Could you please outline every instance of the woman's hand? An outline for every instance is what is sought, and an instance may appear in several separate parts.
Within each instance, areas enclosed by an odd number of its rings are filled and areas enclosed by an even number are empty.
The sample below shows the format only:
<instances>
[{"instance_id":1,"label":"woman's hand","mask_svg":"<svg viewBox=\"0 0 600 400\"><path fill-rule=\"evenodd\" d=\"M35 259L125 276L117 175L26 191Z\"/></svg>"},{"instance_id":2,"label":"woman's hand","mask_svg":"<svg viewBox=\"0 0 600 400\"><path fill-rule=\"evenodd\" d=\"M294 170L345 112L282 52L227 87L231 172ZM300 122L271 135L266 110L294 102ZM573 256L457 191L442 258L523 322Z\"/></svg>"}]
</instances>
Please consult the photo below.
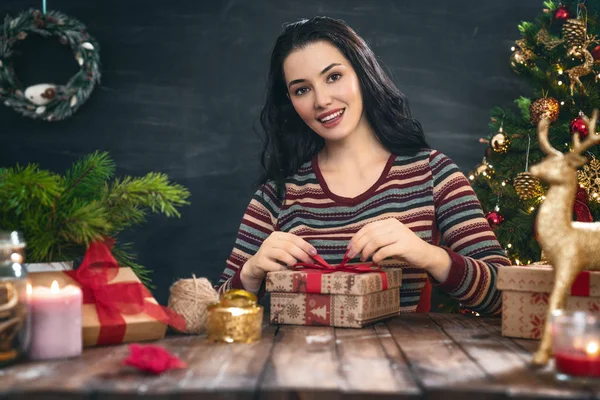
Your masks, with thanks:
<instances>
[{"instance_id":1,"label":"woman's hand","mask_svg":"<svg viewBox=\"0 0 600 400\"><path fill-rule=\"evenodd\" d=\"M376 221L365 225L354 235L348 246L348 257L352 258L359 254L362 262L371 257L372 261L376 264L387 258L393 258L407 263L411 266L427 270L437 279L442 282L446 279L449 271L451 260L448 254L442 249L426 242L420 238L405 225L395 218Z\"/></svg>"},{"instance_id":2,"label":"woman's hand","mask_svg":"<svg viewBox=\"0 0 600 400\"><path fill-rule=\"evenodd\" d=\"M245 289L252 292L257 293L267 273L273 271L285 270L298 262L303 262L308 263L312 262L311 256L316 255L316 249L306 241L291 233L277 231L270 234L263 242L256 254L248 259L244 265L240 273L240 278Z\"/></svg>"}]
</instances>

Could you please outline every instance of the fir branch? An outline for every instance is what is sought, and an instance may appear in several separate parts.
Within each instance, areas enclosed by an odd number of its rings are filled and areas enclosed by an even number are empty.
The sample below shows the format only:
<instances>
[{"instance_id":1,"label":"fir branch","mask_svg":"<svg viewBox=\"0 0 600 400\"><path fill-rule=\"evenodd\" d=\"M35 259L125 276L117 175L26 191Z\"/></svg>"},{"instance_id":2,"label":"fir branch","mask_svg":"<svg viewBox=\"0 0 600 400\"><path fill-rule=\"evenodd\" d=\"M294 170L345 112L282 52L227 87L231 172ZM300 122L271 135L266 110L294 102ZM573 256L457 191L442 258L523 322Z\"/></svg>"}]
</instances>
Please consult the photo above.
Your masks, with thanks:
<instances>
[{"instance_id":1,"label":"fir branch","mask_svg":"<svg viewBox=\"0 0 600 400\"><path fill-rule=\"evenodd\" d=\"M107 180L113 177L115 170L115 165L107 152L99 152L97 151L86 156L82 159L76 162L71 169L67 170L65 174L65 190L62 197L67 201L74 197L81 198L91 196L95 199Z\"/></svg>"},{"instance_id":2,"label":"fir branch","mask_svg":"<svg viewBox=\"0 0 600 400\"><path fill-rule=\"evenodd\" d=\"M552 0L545 0L543 3L544 7L550 10L551 11L555 11L557 8L557 4Z\"/></svg>"},{"instance_id":3,"label":"fir branch","mask_svg":"<svg viewBox=\"0 0 600 400\"><path fill-rule=\"evenodd\" d=\"M131 268L138 277L143 284L149 289L153 289L156 287L151 284L151 276L152 272L136 262L134 257L130 252L133 246L133 243L126 243L120 245L116 244L111 251L117 262L120 267L127 267Z\"/></svg>"}]
</instances>

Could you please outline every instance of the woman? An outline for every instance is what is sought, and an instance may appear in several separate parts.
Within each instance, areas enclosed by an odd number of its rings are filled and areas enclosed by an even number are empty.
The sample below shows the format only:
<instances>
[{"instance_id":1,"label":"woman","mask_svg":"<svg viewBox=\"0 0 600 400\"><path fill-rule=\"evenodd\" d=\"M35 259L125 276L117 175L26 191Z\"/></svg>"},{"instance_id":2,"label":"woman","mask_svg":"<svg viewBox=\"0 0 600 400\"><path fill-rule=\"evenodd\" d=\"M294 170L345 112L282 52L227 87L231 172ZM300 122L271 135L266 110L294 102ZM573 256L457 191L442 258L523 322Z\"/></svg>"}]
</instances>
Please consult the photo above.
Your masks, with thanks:
<instances>
[{"instance_id":1,"label":"woman","mask_svg":"<svg viewBox=\"0 0 600 400\"><path fill-rule=\"evenodd\" d=\"M323 16L288 24L277 40L272 53L266 101L260 118L267 137L263 154L264 176L244 215L234 247L217 287L220 292L232 288L241 288L262 295L265 276L270 271L282 270L300 262L312 262L311 256L318 254L331 264L339 264L346 253L356 264L368 260L382 267L402 267L401 312L429 311L429 281L446 291L467 307L482 314L500 313L501 297L496 288L497 267L510 264L484 217L479 203L468 181L451 160L427 145L421 126L411 115L405 97L385 74L365 41L342 21ZM440 237L448 247L439 247Z\"/></svg>"}]
</instances>

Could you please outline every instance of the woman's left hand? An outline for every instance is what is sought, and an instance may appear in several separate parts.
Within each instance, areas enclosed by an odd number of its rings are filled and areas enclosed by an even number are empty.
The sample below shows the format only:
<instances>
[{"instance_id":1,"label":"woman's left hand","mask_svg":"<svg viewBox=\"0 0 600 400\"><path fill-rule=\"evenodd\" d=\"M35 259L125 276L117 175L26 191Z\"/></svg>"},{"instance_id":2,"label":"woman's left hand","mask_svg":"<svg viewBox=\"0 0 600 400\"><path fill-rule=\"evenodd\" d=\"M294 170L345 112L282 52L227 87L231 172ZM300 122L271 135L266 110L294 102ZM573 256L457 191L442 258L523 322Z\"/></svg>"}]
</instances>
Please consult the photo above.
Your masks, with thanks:
<instances>
[{"instance_id":1,"label":"woman's left hand","mask_svg":"<svg viewBox=\"0 0 600 400\"><path fill-rule=\"evenodd\" d=\"M431 245L420 238L405 225L395 218L388 218L388 219L372 222L362 227L353 237L350 241L348 248L349 248L348 257L352 258L359 254L362 262L371 257L373 262L377 264L383 260L389 258L393 258L405 262L414 267L428 269L431 260L432 252L432 248L440 249Z\"/></svg>"}]
</instances>

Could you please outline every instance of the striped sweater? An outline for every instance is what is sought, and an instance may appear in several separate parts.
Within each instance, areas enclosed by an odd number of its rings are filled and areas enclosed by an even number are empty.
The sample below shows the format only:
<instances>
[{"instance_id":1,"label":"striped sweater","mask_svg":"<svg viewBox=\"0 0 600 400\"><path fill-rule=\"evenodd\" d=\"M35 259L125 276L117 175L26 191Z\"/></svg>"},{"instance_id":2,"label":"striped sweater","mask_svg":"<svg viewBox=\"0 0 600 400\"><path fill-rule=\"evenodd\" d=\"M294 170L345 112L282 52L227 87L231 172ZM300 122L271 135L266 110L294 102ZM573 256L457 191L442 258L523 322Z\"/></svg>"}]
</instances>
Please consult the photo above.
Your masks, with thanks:
<instances>
[{"instance_id":1,"label":"striped sweater","mask_svg":"<svg viewBox=\"0 0 600 400\"><path fill-rule=\"evenodd\" d=\"M401 290L401 312L415 312L422 292L431 282L455 298L465 307L485 315L499 314L501 309L501 296L496 288L497 268L510 264L484 216L480 205L467 179L447 156L435 150L423 150L412 156L391 156L377 182L364 193L354 198L339 197L329 190L318 167L316 157L302 165L295 175L287 179L284 202L277 200L274 184L269 182L259 188L248 205L237 235L237 239L216 288L220 293L231 288L243 288L239 274L247 259L256 253L262 242L274 231L290 232L308 241L328 263L337 264L341 262L349 240L363 225L379 219L397 218L422 239L431 244L438 245L442 242L451 259L449 275L445 282L438 282L423 269L415 268L391 258L378 264L384 267L400 267L404 270ZM352 262L361 263L356 257Z\"/></svg>"}]
</instances>

